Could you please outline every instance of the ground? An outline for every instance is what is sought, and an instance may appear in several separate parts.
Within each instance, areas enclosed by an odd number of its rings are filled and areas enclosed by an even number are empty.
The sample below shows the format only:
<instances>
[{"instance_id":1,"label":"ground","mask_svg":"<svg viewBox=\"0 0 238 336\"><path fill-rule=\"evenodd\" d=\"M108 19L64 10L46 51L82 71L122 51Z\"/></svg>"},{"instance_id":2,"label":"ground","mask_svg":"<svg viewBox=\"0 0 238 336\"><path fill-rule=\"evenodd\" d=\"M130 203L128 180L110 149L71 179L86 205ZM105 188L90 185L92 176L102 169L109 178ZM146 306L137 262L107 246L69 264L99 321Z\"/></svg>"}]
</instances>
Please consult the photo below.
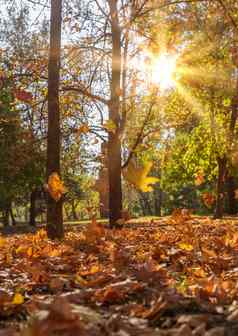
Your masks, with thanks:
<instances>
[{"instance_id":1,"label":"ground","mask_svg":"<svg viewBox=\"0 0 238 336\"><path fill-rule=\"evenodd\" d=\"M67 226L66 239L62 242L53 242L48 240L43 228L35 234L20 234L1 236L0 241L0 317L0 336L67 336L80 335L94 336L101 335L128 336L132 335L155 336L165 335L170 336L205 336L238 335L238 218L226 218L222 220L213 220L208 217L197 217L184 213L175 213L172 217L157 219L149 219L132 220L124 224L122 229L112 230L106 229L103 224L93 221L85 225Z\"/></svg>"}]
</instances>

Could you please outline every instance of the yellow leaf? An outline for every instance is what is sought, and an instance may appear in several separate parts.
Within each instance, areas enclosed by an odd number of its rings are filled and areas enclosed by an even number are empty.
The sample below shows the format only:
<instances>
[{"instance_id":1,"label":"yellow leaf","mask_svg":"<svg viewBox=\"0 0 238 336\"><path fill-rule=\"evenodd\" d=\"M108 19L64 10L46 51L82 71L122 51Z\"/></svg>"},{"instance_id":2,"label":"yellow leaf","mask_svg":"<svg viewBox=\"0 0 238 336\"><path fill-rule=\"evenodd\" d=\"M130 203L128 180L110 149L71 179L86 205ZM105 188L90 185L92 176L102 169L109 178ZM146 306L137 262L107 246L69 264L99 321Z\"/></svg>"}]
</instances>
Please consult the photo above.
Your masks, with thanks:
<instances>
[{"instance_id":1,"label":"yellow leaf","mask_svg":"<svg viewBox=\"0 0 238 336\"><path fill-rule=\"evenodd\" d=\"M58 257L62 255L60 254L62 254L60 250L54 249L50 251L49 251L48 255L50 256L48 257Z\"/></svg>"},{"instance_id":2,"label":"yellow leaf","mask_svg":"<svg viewBox=\"0 0 238 336\"><path fill-rule=\"evenodd\" d=\"M195 185L198 186L199 186L205 182L205 179L202 171L198 172L195 176Z\"/></svg>"},{"instance_id":3,"label":"yellow leaf","mask_svg":"<svg viewBox=\"0 0 238 336\"><path fill-rule=\"evenodd\" d=\"M75 281L77 283L83 286L85 286L87 283L87 281L82 278L79 274L76 274Z\"/></svg>"},{"instance_id":4,"label":"yellow leaf","mask_svg":"<svg viewBox=\"0 0 238 336\"><path fill-rule=\"evenodd\" d=\"M135 163L132 161L130 161L127 167L124 169L123 174L125 178L128 182L132 184L138 189L144 192L149 192L153 191L153 187L151 185L155 184L159 179L155 177L152 177L148 176L153 164L152 162L148 162L143 166L145 167L136 167Z\"/></svg>"},{"instance_id":5,"label":"yellow leaf","mask_svg":"<svg viewBox=\"0 0 238 336\"><path fill-rule=\"evenodd\" d=\"M56 202L60 200L63 194L67 192L67 190L64 186L58 174L59 173L54 172L49 176L47 188L51 196Z\"/></svg>"},{"instance_id":6,"label":"yellow leaf","mask_svg":"<svg viewBox=\"0 0 238 336\"><path fill-rule=\"evenodd\" d=\"M115 134L117 127L115 123L110 119L106 121L103 125L103 126L107 131L112 133Z\"/></svg>"},{"instance_id":7,"label":"yellow leaf","mask_svg":"<svg viewBox=\"0 0 238 336\"><path fill-rule=\"evenodd\" d=\"M100 271L100 267L97 265L93 265L90 270L90 272L89 270L90 274L94 274L99 272Z\"/></svg>"},{"instance_id":8,"label":"yellow leaf","mask_svg":"<svg viewBox=\"0 0 238 336\"><path fill-rule=\"evenodd\" d=\"M28 257L32 257L33 255L33 248L31 247L30 246L27 250L27 255Z\"/></svg>"},{"instance_id":9,"label":"yellow leaf","mask_svg":"<svg viewBox=\"0 0 238 336\"><path fill-rule=\"evenodd\" d=\"M12 303L16 305L19 305L24 303L24 297L21 295L23 294L17 293L16 292L13 298Z\"/></svg>"},{"instance_id":10,"label":"yellow leaf","mask_svg":"<svg viewBox=\"0 0 238 336\"><path fill-rule=\"evenodd\" d=\"M191 244L187 243L180 243L178 244L179 248L180 248L187 251L192 251L193 250L193 246Z\"/></svg>"},{"instance_id":11,"label":"yellow leaf","mask_svg":"<svg viewBox=\"0 0 238 336\"><path fill-rule=\"evenodd\" d=\"M15 251L17 254L24 252L26 249L25 247L20 245L20 246L17 247Z\"/></svg>"}]
</instances>

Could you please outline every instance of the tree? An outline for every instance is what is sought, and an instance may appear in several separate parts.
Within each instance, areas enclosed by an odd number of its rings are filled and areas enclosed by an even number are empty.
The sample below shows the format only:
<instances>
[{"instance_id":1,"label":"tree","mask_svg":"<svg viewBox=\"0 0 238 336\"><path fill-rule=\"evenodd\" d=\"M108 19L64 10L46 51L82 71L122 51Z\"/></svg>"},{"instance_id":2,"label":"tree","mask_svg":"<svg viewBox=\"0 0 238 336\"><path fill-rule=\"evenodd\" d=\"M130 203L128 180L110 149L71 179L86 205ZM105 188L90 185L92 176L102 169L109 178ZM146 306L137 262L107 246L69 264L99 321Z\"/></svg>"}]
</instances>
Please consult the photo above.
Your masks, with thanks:
<instances>
[{"instance_id":1,"label":"tree","mask_svg":"<svg viewBox=\"0 0 238 336\"><path fill-rule=\"evenodd\" d=\"M61 36L61 30L62 0L51 0L50 38L49 62L48 67L48 126L47 149L47 181L53 172L60 175L60 119L59 96L60 66ZM63 226L63 222L62 199L57 201L48 194L47 203L47 230L49 238L55 239L56 238L63 238L64 234Z\"/></svg>"},{"instance_id":2,"label":"tree","mask_svg":"<svg viewBox=\"0 0 238 336\"><path fill-rule=\"evenodd\" d=\"M111 31L112 39L112 68L111 83L110 87L111 91L111 99L109 109L109 118L114 124L116 129L115 132L109 132L108 149L109 171L109 218L111 227L115 226L117 221L121 218L122 204L121 168L121 143L119 134L120 132L120 89L122 56L121 55L121 30L119 25L118 10L117 8L118 0L107 0L110 8Z\"/></svg>"}]
</instances>

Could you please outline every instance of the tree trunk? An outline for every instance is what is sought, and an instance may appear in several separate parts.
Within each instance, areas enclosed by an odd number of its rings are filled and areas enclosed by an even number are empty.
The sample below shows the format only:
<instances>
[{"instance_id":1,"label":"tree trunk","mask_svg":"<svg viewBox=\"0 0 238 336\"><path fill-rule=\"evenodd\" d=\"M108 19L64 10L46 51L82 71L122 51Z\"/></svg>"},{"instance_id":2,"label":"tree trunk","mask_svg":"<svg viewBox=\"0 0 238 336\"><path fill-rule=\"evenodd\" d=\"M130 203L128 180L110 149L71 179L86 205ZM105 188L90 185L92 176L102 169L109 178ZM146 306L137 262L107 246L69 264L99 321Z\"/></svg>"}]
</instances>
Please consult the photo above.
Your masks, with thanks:
<instances>
[{"instance_id":1,"label":"tree trunk","mask_svg":"<svg viewBox=\"0 0 238 336\"><path fill-rule=\"evenodd\" d=\"M238 77L236 80L236 91L234 95L232 100L231 111L231 116L229 128L230 133L229 140L229 150L232 151L233 144L235 139L235 130L237 121L238 113ZM226 178L227 195L227 199L228 203L227 210L229 214L236 214L237 212L236 202L235 195L235 191L236 187L235 180L234 176L231 176L228 171Z\"/></svg>"},{"instance_id":2,"label":"tree trunk","mask_svg":"<svg viewBox=\"0 0 238 336\"><path fill-rule=\"evenodd\" d=\"M217 159L218 167L217 189L216 193L217 193L216 205L215 209L214 218L216 219L221 218L223 217L224 207L224 183L226 171L226 166L227 160L224 156L223 158L218 157Z\"/></svg>"},{"instance_id":3,"label":"tree trunk","mask_svg":"<svg viewBox=\"0 0 238 336\"><path fill-rule=\"evenodd\" d=\"M162 199L162 191L159 187L155 187L154 192L154 211L156 216L161 216Z\"/></svg>"},{"instance_id":4,"label":"tree trunk","mask_svg":"<svg viewBox=\"0 0 238 336\"><path fill-rule=\"evenodd\" d=\"M16 221L14 215L12 207L12 205L10 205L9 212L11 218L12 224L14 227L16 225Z\"/></svg>"},{"instance_id":5,"label":"tree trunk","mask_svg":"<svg viewBox=\"0 0 238 336\"><path fill-rule=\"evenodd\" d=\"M30 203L29 220L29 225L32 226L36 226L36 204L37 194L37 190L35 189L33 189L30 196Z\"/></svg>"},{"instance_id":6,"label":"tree trunk","mask_svg":"<svg viewBox=\"0 0 238 336\"><path fill-rule=\"evenodd\" d=\"M78 218L75 205L74 201L73 200L71 204L72 216L73 220L78 221Z\"/></svg>"},{"instance_id":7,"label":"tree trunk","mask_svg":"<svg viewBox=\"0 0 238 336\"><path fill-rule=\"evenodd\" d=\"M8 208L6 208L5 210L4 208L3 215L3 225L5 226L9 226L9 215L10 213Z\"/></svg>"},{"instance_id":8,"label":"tree trunk","mask_svg":"<svg viewBox=\"0 0 238 336\"><path fill-rule=\"evenodd\" d=\"M50 45L48 71L48 127L47 150L47 180L54 171L60 175L60 120L59 97L60 64L61 35L62 7L62 0L51 0L50 38ZM63 238L64 234L63 225L63 221L62 200L56 201L48 194L47 201L47 229L48 237L52 239L59 238Z\"/></svg>"},{"instance_id":9,"label":"tree trunk","mask_svg":"<svg viewBox=\"0 0 238 336\"><path fill-rule=\"evenodd\" d=\"M120 89L121 67L122 56L121 55L121 32L119 24L117 5L117 0L108 0L110 11L111 22L112 42L112 65L111 88L111 98L109 110L109 119L116 125L116 132L109 132L108 151L108 163L109 185L109 220L111 228L117 226L117 220L121 218L122 206L122 197L121 174L121 151L120 128Z\"/></svg>"},{"instance_id":10,"label":"tree trunk","mask_svg":"<svg viewBox=\"0 0 238 336\"><path fill-rule=\"evenodd\" d=\"M236 203L237 203L235 196L235 191L236 187L235 182L235 178L232 176L228 175L226 178L227 197L227 213L231 215L233 215L237 213L237 207Z\"/></svg>"},{"instance_id":11,"label":"tree trunk","mask_svg":"<svg viewBox=\"0 0 238 336\"><path fill-rule=\"evenodd\" d=\"M146 193L140 192L140 201L142 209L143 215L144 216L152 216L154 213L152 208L151 207L151 203L149 199L148 198Z\"/></svg>"}]
</instances>

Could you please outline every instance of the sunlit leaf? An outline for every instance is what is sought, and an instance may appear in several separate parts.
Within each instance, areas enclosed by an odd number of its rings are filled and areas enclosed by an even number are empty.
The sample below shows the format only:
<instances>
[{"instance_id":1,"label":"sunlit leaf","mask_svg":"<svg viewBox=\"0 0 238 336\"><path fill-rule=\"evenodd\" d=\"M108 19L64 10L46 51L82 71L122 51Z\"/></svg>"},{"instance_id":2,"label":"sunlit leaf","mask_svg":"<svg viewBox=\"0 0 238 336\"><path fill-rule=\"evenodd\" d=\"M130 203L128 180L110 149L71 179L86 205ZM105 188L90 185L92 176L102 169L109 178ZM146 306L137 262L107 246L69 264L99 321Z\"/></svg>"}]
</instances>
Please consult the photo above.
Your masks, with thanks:
<instances>
[{"instance_id":1,"label":"sunlit leaf","mask_svg":"<svg viewBox=\"0 0 238 336\"><path fill-rule=\"evenodd\" d=\"M103 126L107 131L115 134L117 127L115 123L114 124L113 120L110 119L106 121L103 125Z\"/></svg>"},{"instance_id":2,"label":"sunlit leaf","mask_svg":"<svg viewBox=\"0 0 238 336\"><path fill-rule=\"evenodd\" d=\"M199 186L205 182L205 178L204 177L203 172L200 172L196 174L195 177L195 185L198 186Z\"/></svg>"},{"instance_id":3,"label":"sunlit leaf","mask_svg":"<svg viewBox=\"0 0 238 336\"><path fill-rule=\"evenodd\" d=\"M19 293L15 293L14 297L13 298L12 303L15 305L20 305L24 303L24 299L23 295Z\"/></svg>"},{"instance_id":4,"label":"sunlit leaf","mask_svg":"<svg viewBox=\"0 0 238 336\"><path fill-rule=\"evenodd\" d=\"M131 160L128 165L123 171L123 174L125 178L128 182L132 184L138 189L144 192L149 192L153 191L153 189L152 185L158 182L160 180L157 178L148 176L153 164L152 162L148 162L143 166L145 167L137 167L133 161Z\"/></svg>"},{"instance_id":5,"label":"sunlit leaf","mask_svg":"<svg viewBox=\"0 0 238 336\"><path fill-rule=\"evenodd\" d=\"M59 176L58 173L54 172L49 176L47 188L48 191L51 196L56 202L60 200L63 195L64 194L68 191L67 190L64 186L64 185Z\"/></svg>"},{"instance_id":6,"label":"sunlit leaf","mask_svg":"<svg viewBox=\"0 0 238 336\"><path fill-rule=\"evenodd\" d=\"M231 106L231 99L229 98L224 98L223 103L224 106L227 107Z\"/></svg>"},{"instance_id":7,"label":"sunlit leaf","mask_svg":"<svg viewBox=\"0 0 238 336\"><path fill-rule=\"evenodd\" d=\"M193 246L192 245L188 243L183 242L178 244L179 248L180 248L187 251L192 251L193 250Z\"/></svg>"}]
</instances>

